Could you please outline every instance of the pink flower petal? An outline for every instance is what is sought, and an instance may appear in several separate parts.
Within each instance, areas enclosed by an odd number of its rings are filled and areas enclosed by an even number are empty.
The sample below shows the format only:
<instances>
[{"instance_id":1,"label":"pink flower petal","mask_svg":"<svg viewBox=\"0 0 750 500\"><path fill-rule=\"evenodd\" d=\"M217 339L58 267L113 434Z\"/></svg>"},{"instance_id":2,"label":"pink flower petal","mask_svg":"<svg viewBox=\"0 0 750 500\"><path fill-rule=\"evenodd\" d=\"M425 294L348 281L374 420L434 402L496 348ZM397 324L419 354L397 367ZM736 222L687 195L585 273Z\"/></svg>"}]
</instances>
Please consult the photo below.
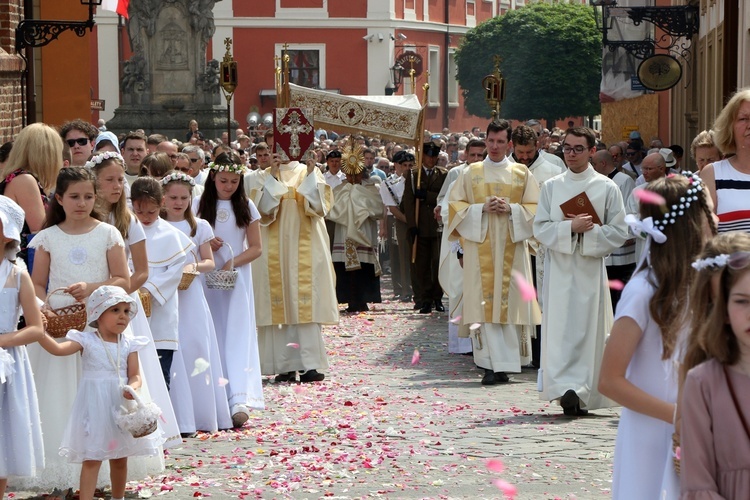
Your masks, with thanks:
<instances>
[{"instance_id":1,"label":"pink flower petal","mask_svg":"<svg viewBox=\"0 0 750 500\"><path fill-rule=\"evenodd\" d=\"M458 315L450 320L450 323L457 324L459 323L461 319L461 315Z\"/></svg>"},{"instance_id":2,"label":"pink flower petal","mask_svg":"<svg viewBox=\"0 0 750 500\"><path fill-rule=\"evenodd\" d=\"M223 387L227 385L229 381L226 379L222 377L221 376L218 380L218 385L221 387Z\"/></svg>"},{"instance_id":3,"label":"pink flower petal","mask_svg":"<svg viewBox=\"0 0 750 500\"><path fill-rule=\"evenodd\" d=\"M412 359L411 362L412 365L416 365L419 362L420 358L420 353L418 349L415 349L413 353Z\"/></svg>"},{"instance_id":4,"label":"pink flower petal","mask_svg":"<svg viewBox=\"0 0 750 500\"><path fill-rule=\"evenodd\" d=\"M681 446L680 448L679 446L675 448L674 455L677 460L681 460Z\"/></svg>"},{"instance_id":5,"label":"pink flower petal","mask_svg":"<svg viewBox=\"0 0 750 500\"><path fill-rule=\"evenodd\" d=\"M521 295L521 299L526 302L529 302L537 298L536 289L530 284L520 272L513 270L512 275L519 289Z\"/></svg>"},{"instance_id":6,"label":"pink flower petal","mask_svg":"<svg viewBox=\"0 0 750 500\"><path fill-rule=\"evenodd\" d=\"M517 494L517 488L513 485L504 480L500 479L494 479L493 483L497 488L501 490L506 498L513 500Z\"/></svg>"},{"instance_id":7,"label":"pink flower petal","mask_svg":"<svg viewBox=\"0 0 750 500\"><path fill-rule=\"evenodd\" d=\"M486 461L486 465L487 469L493 472L499 473L503 472L504 468L504 466L503 462L499 459L489 459Z\"/></svg>"},{"instance_id":8,"label":"pink flower petal","mask_svg":"<svg viewBox=\"0 0 750 500\"><path fill-rule=\"evenodd\" d=\"M288 347L295 348L295 349L299 348L299 344L297 343L288 343L286 346Z\"/></svg>"},{"instance_id":9,"label":"pink flower petal","mask_svg":"<svg viewBox=\"0 0 750 500\"><path fill-rule=\"evenodd\" d=\"M476 329L481 327L483 325L480 323L472 323L470 327L469 326L469 330L476 330Z\"/></svg>"},{"instance_id":10,"label":"pink flower petal","mask_svg":"<svg viewBox=\"0 0 750 500\"><path fill-rule=\"evenodd\" d=\"M614 279L608 281L609 288L613 290L623 290L624 286L625 286L623 282L620 280Z\"/></svg>"},{"instance_id":11,"label":"pink flower petal","mask_svg":"<svg viewBox=\"0 0 750 500\"><path fill-rule=\"evenodd\" d=\"M666 205L666 201L664 197L654 192L647 189L639 189L633 191L632 195L642 203L647 204L660 205L658 206Z\"/></svg>"},{"instance_id":12,"label":"pink flower petal","mask_svg":"<svg viewBox=\"0 0 750 500\"><path fill-rule=\"evenodd\" d=\"M109 441L108 446L108 450L110 451L114 451L117 447L118 443L117 440L112 439L112 440Z\"/></svg>"}]
</instances>

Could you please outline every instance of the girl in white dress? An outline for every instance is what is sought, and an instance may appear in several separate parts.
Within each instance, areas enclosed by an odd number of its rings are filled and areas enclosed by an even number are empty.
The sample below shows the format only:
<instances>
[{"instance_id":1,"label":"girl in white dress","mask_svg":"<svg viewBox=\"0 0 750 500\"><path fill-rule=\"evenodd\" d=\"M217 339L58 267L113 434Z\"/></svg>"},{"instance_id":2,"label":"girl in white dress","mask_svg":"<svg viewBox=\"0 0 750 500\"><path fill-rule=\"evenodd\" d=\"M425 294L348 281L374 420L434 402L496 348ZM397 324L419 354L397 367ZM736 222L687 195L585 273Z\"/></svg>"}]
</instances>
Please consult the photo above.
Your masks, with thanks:
<instances>
[{"instance_id":1,"label":"girl in white dress","mask_svg":"<svg viewBox=\"0 0 750 500\"><path fill-rule=\"evenodd\" d=\"M232 424L226 389L222 379L223 375L222 366L212 315L199 279L194 279L187 289L178 291L179 299L179 330L180 348L175 354L171 370L176 374L170 389L180 425L180 432L190 434L198 430L209 432L230 428ZM215 268L210 242L214 237L211 227L205 220L195 218L192 211L192 191L196 182L191 176L177 171L160 180L164 190L164 216L169 223L190 237L196 248L190 255L185 270L189 272L207 273ZM197 376L189 376L200 363L204 359L208 366Z\"/></svg>"},{"instance_id":2,"label":"girl in white dress","mask_svg":"<svg viewBox=\"0 0 750 500\"><path fill-rule=\"evenodd\" d=\"M211 242L217 269L230 270L233 264L238 273L236 284L232 290L206 289L206 296L213 318L228 390L230 410L234 426L239 428L249 419L249 409L264 409L261 375L254 307L251 267L250 263L261 255L262 250L259 221L260 215L252 201L248 200L242 185L245 169L236 153L222 153L209 165L210 171L203 195L194 202L195 213L213 226L215 237ZM230 251L234 253L232 262Z\"/></svg>"},{"instance_id":3,"label":"girl in white dress","mask_svg":"<svg viewBox=\"0 0 750 500\"><path fill-rule=\"evenodd\" d=\"M36 391L30 365L26 352L26 345L37 341L43 334L42 317L36 302L33 285L27 272L16 263L21 241L21 232L26 217L21 207L8 197L0 196L0 240L3 252L0 256L0 499L4 498L8 476L33 476L44 467L43 446ZM21 306L24 311L27 326L17 331Z\"/></svg>"},{"instance_id":4,"label":"girl in white dress","mask_svg":"<svg viewBox=\"0 0 750 500\"><path fill-rule=\"evenodd\" d=\"M126 290L134 299L139 300L137 293L148 277L148 258L146 250L146 237L143 227L127 206L129 189L125 189L125 167L123 158L117 152L107 152L93 157L86 165L95 173L97 184L97 206L105 216L107 221L118 229L126 244L125 249L130 267L130 287ZM124 334L146 336L151 342L139 352L139 360L144 384L142 390L147 398L151 398L162 410L164 432L166 433L165 449L182 444L175 414L161 370L149 323L141 307ZM152 474L163 470L163 462L154 471L152 467L145 471ZM131 472L136 468L131 464Z\"/></svg>"},{"instance_id":5,"label":"girl in white dress","mask_svg":"<svg viewBox=\"0 0 750 500\"><path fill-rule=\"evenodd\" d=\"M646 238L644 256L635 273L624 289L615 314L615 321L605 348L599 382L600 392L623 406L616 441L612 494L614 499L676 499L679 494L679 481L672 463L672 435L675 429L679 371L690 322L689 289L696 276L690 265L700 253L706 240L715 229L707 202L706 192L697 174L683 172L684 176L674 176L653 181L644 188L664 198L668 212L664 213L660 204L640 202L640 220L630 215L626 217L635 235Z\"/></svg>"},{"instance_id":6,"label":"girl in white dress","mask_svg":"<svg viewBox=\"0 0 750 500\"><path fill-rule=\"evenodd\" d=\"M58 342L47 334L39 341L46 351L56 356L68 356L81 353L83 373L60 447L60 455L65 456L70 462L82 464L80 476L80 500L93 500L102 460L109 460L113 500L123 500L125 491L128 457L138 455L156 455L161 453L162 432L158 430L142 438L134 438L129 432L118 427L115 418L126 399L133 400L132 395L123 388L126 384L134 390L140 389L141 383L137 351L149 343L148 338L122 335L137 310L136 301L120 287L101 286L90 295L86 303L88 325L97 330L83 332L70 329L66 338Z\"/></svg>"},{"instance_id":7,"label":"girl in white dress","mask_svg":"<svg viewBox=\"0 0 750 500\"><path fill-rule=\"evenodd\" d=\"M123 239L115 227L99 221L99 215L95 208L96 196L94 176L90 171L80 166L62 169L58 175L55 195L50 203L44 227L28 245L36 250L32 278L38 298L45 300L48 292L63 287L66 295L54 294L49 297L49 307L54 309L84 301L94 290L103 285L113 285L125 288L129 287L129 277ZM69 488L75 486L78 468L62 459L58 454L65 424L71 411L80 375L80 357L74 356L59 358L51 356L37 345L30 345L28 350L37 389L45 452L45 471L30 482L20 481L23 488Z\"/></svg>"}]
</instances>

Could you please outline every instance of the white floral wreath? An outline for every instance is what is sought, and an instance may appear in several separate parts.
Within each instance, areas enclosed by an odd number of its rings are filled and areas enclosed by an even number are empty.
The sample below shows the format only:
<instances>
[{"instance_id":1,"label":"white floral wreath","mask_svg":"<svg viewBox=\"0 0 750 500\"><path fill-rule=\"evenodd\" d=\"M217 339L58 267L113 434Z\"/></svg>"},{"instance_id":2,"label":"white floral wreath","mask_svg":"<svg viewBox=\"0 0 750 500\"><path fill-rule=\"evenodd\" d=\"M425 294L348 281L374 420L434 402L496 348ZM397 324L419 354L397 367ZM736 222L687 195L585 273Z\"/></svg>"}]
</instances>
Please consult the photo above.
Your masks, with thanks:
<instances>
[{"instance_id":1,"label":"white floral wreath","mask_svg":"<svg viewBox=\"0 0 750 500\"><path fill-rule=\"evenodd\" d=\"M719 255L702 259L698 259L691 264L694 269L698 271L709 268L714 269L720 269L726 266L730 256L726 254L719 254Z\"/></svg>"},{"instance_id":2,"label":"white floral wreath","mask_svg":"<svg viewBox=\"0 0 750 500\"><path fill-rule=\"evenodd\" d=\"M208 165L209 169L215 172L227 172L242 175L245 173L246 169L244 165L230 164L217 164L211 161Z\"/></svg>"},{"instance_id":3,"label":"white floral wreath","mask_svg":"<svg viewBox=\"0 0 750 500\"><path fill-rule=\"evenodd\" d=\"M103 161L111 159L119 159L124 167L125 162L123 157L117 152L108 151L94 156L83 166L87 169L92 169L101 164Z\"/></svg>"},{"instance_id":4,"label":"white floral wreath","mask_svg":"<svg viewBox=\"0 0 750 500\"><path fill-rule=\"evenodd\" d=\"M680 197L679 201L671 206L671 210L666 213L661 220L654 220L654 227L660 231L664 231L668 224L674 224L678 216L682 216L692 203L699 201L698 193L703 190L702 180L697 173L689 171L683 171L681 174L689 180L690 186L684 196Z\"/></svg>"},{"instance_id":5,"label":"white floral wreath","mask_svg":"<svg viewBox=\"0 0 750 500\"><path fill-rule=\"evenodd\" d=\"M162 178L160 182L162 186L166 186L169 182L183 182L188 183L192 187L196 186L195 180L191 176L181 172L174 172Z\"/></svg>"}]
</instances>

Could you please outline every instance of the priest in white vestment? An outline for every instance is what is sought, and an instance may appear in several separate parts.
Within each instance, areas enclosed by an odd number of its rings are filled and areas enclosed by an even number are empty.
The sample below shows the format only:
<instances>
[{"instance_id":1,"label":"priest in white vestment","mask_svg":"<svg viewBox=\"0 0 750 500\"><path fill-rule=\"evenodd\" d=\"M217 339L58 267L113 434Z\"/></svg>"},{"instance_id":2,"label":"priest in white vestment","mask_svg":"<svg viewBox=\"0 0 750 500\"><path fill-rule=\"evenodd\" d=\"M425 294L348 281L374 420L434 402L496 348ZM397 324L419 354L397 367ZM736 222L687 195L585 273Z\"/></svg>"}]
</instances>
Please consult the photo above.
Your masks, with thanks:
<instances>
[{"instance_id":1,"label":"priest in white vestment","mask_svg":"<svg viewBox=\"0 0 750 500\"><path fill-rule=\"evenodd\" d=\"M481 384L488 385L509 382L507 372L521 372L521 355L519 343L523 326L539 324L541 317L536 299L523 296L523 283L532 283L531 265L525 240L532 237L532 225L540 188L533 176L524 165L511 162L505 157L510 144L511 124L505 120L489 123L486 140L487 158L463 169L448 193L449 215L448 230L452 241L461 240L463 249L463 313L461 321L465 325L481 324L473 332L473 350L475 363L486 371Z\"/></svg>"},{"instance_id":2,"label":"priest in white vestment","mask_svg":"<svg viewBox=\"0 0 750 500\"><path fill-rule=\"evenodd\" d=\"M441 286L448 297L448 353L471 354L473 349L470 333L469 326L461 323L463 304L463 270L457 254L462 252L459 241L449 242L449 231L443 231L440 250L439 271L438 276ZM465 150L466 162L456 166L449 170L445 181L437 198L439 214L443 221L448 221L449 213L447 193L454 184L460 172L473 163L480 162L484 159L486 146L482 139L473 139L467 143Z\"/></svg>"},{"instance_id":3,"label":"priest in white vestment","mask_svg":"<svg viewBox=\"0 0 750 500\"><path fill-rule=\"evenodd\" d=\"M378 221L383 217L384 207L380 194L380 178L374 174L370 177L362 178L367 175L361 147L356 144L348 144L343 151L342 160L346 181L336 187L333 191L335 202L326 219L335 223L332 257L336 278L336 292L338 303L348 303L347 313L369 311L368 303L381 303L380 282L381 269L378 252Z\"/></svg>"},{"instance_id":4,"label":"priest in white vestment","mask_svg":"<svg viewBox=\"0 0 750 500\"><path fill-rule=\"evenodd\" d=\"M322 381L325 375L317 370L327 370L328 364L322 333L322 324L338 324L338 307L334 286L335 280L324 217L331 209L333 202L332 191L311 159L307 166L295 161L283 165L275 154L272 167L252 172L251 196L261 215L261 234L264 251L252 264L261 369L263 374L278 374L276 381L295 381L298 371L302 382Z\"/></svg>"},{"instance_id":5,"label":"priest in white vestment","mask_svg":"<svg viewBox=\"0 0 750 500\"><path fill-rule=\"evenodd\" d=\"M547 181L542 187L534 225L534 236L547 250L544 266L543 300L545 311L542 327L541 368L538 375L542 400L559 400L565 414L573 416L585 414L588 410L616 406L613 402L600 394L597 387L605 341L613 322L613 317L604 258L623 245L629 236L620 188L610 179L597 173L588 161L595 152L595 136L589 128L577 127L568 129L563 145L568 171ZM580 200L582 192L586 195L601 224L595 223L594 215L583 211L564 213L560 206L573 199Z\"/></svg>"}]
</instances>

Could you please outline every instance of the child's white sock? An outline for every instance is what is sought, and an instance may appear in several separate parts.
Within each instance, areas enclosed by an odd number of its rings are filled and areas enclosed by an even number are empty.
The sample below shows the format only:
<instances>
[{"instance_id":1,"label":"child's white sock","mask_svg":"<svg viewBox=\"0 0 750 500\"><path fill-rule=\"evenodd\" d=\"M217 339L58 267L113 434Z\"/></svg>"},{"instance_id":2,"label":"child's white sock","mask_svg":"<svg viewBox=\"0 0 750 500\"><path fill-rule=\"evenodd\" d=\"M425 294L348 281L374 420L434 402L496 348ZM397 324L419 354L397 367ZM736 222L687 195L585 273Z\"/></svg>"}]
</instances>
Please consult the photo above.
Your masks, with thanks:
<instances>
[{"instance_id":1,"label":"child's white sock","mask_svg":"<svg viewBox=\"0 0 750 500\"><path fill-rule=\"evenodd\" d=\"M124 497L118 498L116 498L112 497L111 500L124 500Z\"/></svg>"}]
</instances>

